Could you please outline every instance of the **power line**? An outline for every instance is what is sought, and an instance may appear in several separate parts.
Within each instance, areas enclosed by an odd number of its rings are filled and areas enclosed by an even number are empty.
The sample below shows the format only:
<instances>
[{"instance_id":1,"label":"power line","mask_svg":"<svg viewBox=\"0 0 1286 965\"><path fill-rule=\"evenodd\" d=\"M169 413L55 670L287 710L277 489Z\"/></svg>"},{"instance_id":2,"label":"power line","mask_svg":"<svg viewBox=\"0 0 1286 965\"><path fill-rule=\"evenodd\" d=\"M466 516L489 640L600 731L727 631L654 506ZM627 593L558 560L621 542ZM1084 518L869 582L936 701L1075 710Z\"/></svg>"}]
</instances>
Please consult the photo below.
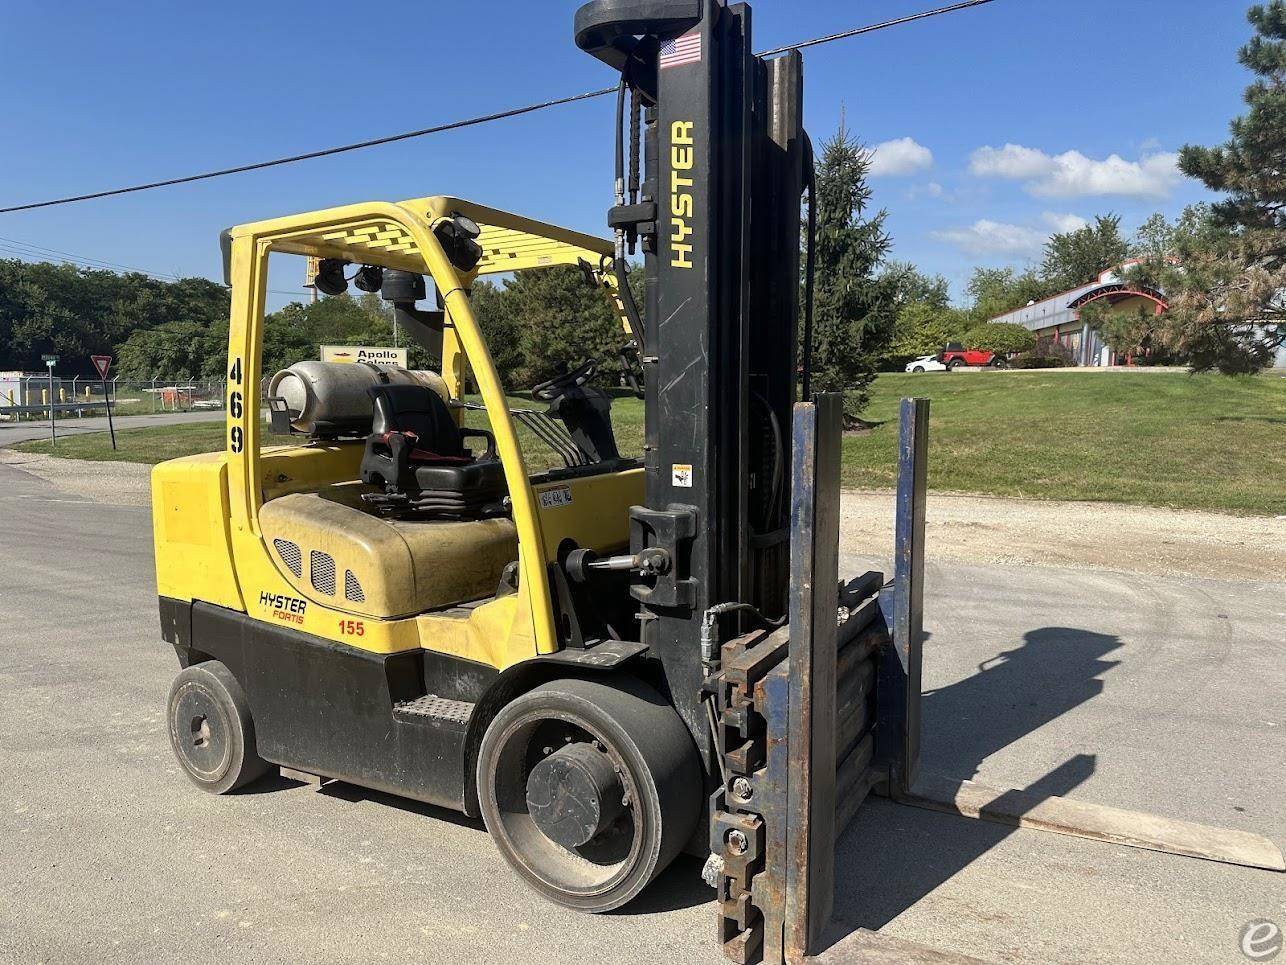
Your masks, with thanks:
<instances>
[{"instance_id":1,"label":"power line","mask_svg":"<svg viewBox=\"0 0 1286 965\"><path fill-rule=\"evenodd\" d=\"M73 262L83 263L87 267L99 267L142 274L159 279L179 281L179 276L169 273L154 272L130 266L105 261L87 256L79 255L57 249L49 248L10 238L0 237L0 243L31 250L32 256L49 255L60 256ZM5 250L14 251L13 247Z\"/></svg>"},{"instance_id":2,"label":"power line","mask_svg":"<svg viewBox=\"0 0 1286 965\"><path fill-rule=\"evenodd\" d=\"M794 50L802 49L853 37L880 30L987 4L994 0L963 0L950 5L920 12L889 20L864 26L761 52L757 56L766 57Z\"/></svg>"},{"instance_id":3,"label":"power line","mask_svg":"<svg viewBox=\"0 0 1286 965\"><path fill-rule=\"evenodd\" d=\"M59 257L64 263L83 268L120 271L143 275L154 280L168 283L182 281L183 277L169 273L161 273L105 261L56 249L53 249L14 239L0 237L0 251L6 251L24 258L46 260L50 255ZM303 292L268 289L270 293L302 298ZM186 276L206 280L203 276ZM221 288L230 287L216 282Z\"/></svg>"},{"instance_id":4,"label":"power line","mask_svg":"<svg viewBox=\"0 0 1286 965\"><path fill-rule=\"evenodd\" d=\"M591 99L617 92L617 86L607 87L429 127L279 158L147 183L0 208L0 214L31 210L155 189L206 180L340 154L469 127L526 114L553 107ZM987 4L995 0L964 0L953 4L764 51L758 56L768 56L819 45Z\"/></svg>"}]
</instances>

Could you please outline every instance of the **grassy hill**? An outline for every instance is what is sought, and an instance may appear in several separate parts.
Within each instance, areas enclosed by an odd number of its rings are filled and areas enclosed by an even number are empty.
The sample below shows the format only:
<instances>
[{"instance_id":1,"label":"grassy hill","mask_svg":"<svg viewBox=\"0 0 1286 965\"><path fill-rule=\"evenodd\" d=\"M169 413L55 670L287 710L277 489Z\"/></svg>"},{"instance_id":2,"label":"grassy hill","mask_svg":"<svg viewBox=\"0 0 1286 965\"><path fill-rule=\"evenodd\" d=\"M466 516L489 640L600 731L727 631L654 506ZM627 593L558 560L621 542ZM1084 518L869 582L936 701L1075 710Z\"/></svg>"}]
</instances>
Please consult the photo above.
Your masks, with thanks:
<instances>
[{"instance_id":1,"label":"grassy hill","mask_svg":"<svg viewBox=\"0 0 1286 965\"><path fill-rule=\"evenodd\" d=\"M848 488L886 488L894 486L898 399L911 394L932 399L929 486L937 490L1043 499L1096 500L1263 515L1286 515L1286 378L1276 375L1237 379L1169 373L1035 372L887 374L877 379L867 417L873 428L844 438L843 483ZM121 451L113 455L105 435L74 436L59 442L57 455L91 459L117 458L152 463L184 453L205 451L222 446L223 428L217 423L120 431ZM622 452L638 453L642 438L641 402L622 397L613 406ZM18 447L48 453L47 441Z\"/></svg>"}]
</instances>

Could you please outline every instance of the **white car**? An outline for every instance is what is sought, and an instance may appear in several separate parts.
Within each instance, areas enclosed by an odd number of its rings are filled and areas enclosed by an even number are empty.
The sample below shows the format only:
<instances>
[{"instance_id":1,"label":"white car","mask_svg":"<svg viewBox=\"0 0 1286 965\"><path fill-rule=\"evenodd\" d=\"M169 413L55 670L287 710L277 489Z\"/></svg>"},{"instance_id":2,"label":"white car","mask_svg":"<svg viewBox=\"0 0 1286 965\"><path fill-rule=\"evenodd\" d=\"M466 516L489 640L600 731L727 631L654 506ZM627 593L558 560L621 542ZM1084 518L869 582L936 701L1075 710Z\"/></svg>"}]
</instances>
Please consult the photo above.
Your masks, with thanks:
<instances>
[{"instance_id":1,"label":"white car","mask_svg":"<svg viewBox=\"0 0 1286 965\"><path fill-rule=\"evenodd\" d=\"M948 371L948 367L939 361L935 355L929 355L913 360L905 366L905 371L917 373L931 371Z\"/></svg>"}]
</instances>

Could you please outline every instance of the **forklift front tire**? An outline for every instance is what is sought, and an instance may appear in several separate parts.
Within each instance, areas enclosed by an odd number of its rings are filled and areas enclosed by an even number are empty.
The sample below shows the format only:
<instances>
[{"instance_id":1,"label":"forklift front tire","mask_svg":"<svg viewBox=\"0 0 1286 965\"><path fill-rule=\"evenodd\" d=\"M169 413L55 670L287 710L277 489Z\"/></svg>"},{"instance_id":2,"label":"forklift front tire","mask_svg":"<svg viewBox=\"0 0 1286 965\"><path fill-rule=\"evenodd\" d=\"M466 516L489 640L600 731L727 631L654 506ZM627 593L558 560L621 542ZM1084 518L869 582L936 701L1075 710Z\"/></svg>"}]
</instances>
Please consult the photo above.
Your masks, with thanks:
<instances>
[{"instance_id":1,"label":"forklift front tire","mask_svg":"<svg viewBox=\"0 0 1286 965\"><path fill-rule=\"evenodd\" d=\"M170 689L167 713L171 745L177 759L190 780L204 791L223 794L244 786L267 772L270 766L256 752L254 729L247 700L239 683L224 664L212 660L188 666L177 675Z\"/></svg>"},{"instance_id":2,"label":"forklift front tire","mask_svg":"<svg viewBox=\"0 0 1286 965\"><path fill-rule=\"evenodd\" d=\"M701 811L703 783L695 746L679 715L659 694L632 678L614 677L608 681L563 679L545 683L506 705L491 722L479 749L477 776L480 807L486 826L503 857L538 893L563 906L590 913L608 912L629 902L672 862L694 831Z\"/></svg>"}]
</instances>

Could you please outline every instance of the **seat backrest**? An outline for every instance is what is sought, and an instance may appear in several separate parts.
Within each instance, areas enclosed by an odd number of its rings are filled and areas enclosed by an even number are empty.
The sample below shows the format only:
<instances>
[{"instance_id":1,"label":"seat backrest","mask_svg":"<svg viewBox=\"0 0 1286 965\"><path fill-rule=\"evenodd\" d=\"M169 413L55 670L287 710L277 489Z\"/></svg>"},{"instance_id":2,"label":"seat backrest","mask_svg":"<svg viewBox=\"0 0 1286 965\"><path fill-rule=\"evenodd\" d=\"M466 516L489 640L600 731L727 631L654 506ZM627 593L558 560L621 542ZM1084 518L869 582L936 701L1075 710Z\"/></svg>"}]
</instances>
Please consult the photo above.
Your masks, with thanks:
<instances>
[{"instance_id":1,"label":"seat backrest","mask_svg":"<svg viewBox=\"0 0 1286 965\"><path fill-rule=\"evenodd\" d=\"M367 389L374 403L373 435L379 436L391 431L415 433L419 439L416 447L443 456L466 456L460 432L446 403L436 392L426 386L406 384L383 384Z\"/></svg>"}]
</instances>

